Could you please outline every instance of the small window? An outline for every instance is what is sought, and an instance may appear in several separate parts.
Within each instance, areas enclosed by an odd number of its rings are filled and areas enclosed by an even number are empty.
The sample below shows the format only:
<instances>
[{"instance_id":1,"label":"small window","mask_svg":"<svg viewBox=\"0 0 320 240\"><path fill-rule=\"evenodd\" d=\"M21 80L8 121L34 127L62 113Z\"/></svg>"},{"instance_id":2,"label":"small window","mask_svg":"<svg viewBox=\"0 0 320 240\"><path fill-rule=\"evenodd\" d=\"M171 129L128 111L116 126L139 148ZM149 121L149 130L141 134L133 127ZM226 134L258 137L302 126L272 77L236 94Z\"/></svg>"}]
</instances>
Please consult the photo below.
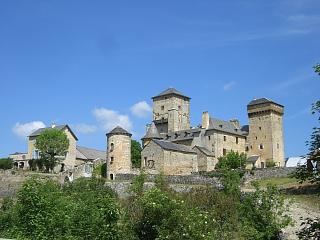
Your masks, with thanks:
<instances>
[{"instance_id":1,"label":"small window","mask_svg":"<svg viewBox=\"0 0 320 240\"><path fill-rule=\"evenodd\" d=\"M144 165L146 168L147 164L147 157L144 157Z\"/></svg>"},{"instance_id":2,"label":"small window","mask_svg":"<svg viewBox=\"0 0 320 240\"><path fill-rule=\"evenodd\" d=\"M178 109L181 110L181 106L178 106Z\"/></svg>"},{"instance_id":3,"label":"small window","mask_svg":"<svg viewBox=\"0 0 320 240\"><path fill-rule=\"evenodd\" d=\"M113 164L114 158L115 157L111 157L110 160L110 164Z\"/></svg>"},{"instance_id":4,"label":"small window","mask_svg":"<svg viewBox=\"0 0 320 240\"><path fill-rule=\"evenodd\" d=\"M225 150L227 149L223 149L223 156L225 156L227 151Z\"/></svg>"},{"instance_id":5,"label":"small window","mask_svg":"<svg viewBox=\"0 0 320 240\"><path fill-rule=\"evenodd\" d=\"M210 141L211 140L211 136L208 136L208 140Z\"/></svg>"},{"instance_id":6,"label":"small window","mask_svg":"<svg viewBox=\"0 0 320 240\"><path fill-rule=\"evenodd\" d=\"M263 144L260 144L259 147L259 149L263 149L264 148Z\"/></svg>"},{"instance_id":7,"label":"small window","mask_svg":"<svg viewBox=\"0 0 320 240\"><path fill-rule=\"evenodd\" d=\"M110 146L110 151L111 153L114 149L114 143L111 143Z\"/></svg>"},{"instance_id":8,"label":"small window","mask_svg":"<svg viewBox=\"0 0 320 240\"><path fill-rule=\"evenodd\" d=\"M263 128L259 127L259 131L260 130Z\"/></svg>"},{"instance_id":9,"label":"small window","mask_svg":"<svg viewBox=\"0 0 320 240\"><path fill-rule=\"evenodd\" d=\"M239 142L239 140L237 136L236 138L236 144L240 143Z\"/></svg>"},{"instance_id":10,"label":"small window","mask_svg":"<svg viewBox=\"0 0 320 240\"><path fill-rule=\"evenodd\" d=\"M255 139L257 140L258 138L256 135Z\"/></svg>"},{"instance_id":11,"label":"small window","mask_svg":"<svg viewBox=\"0 0 320 240\"><path fill-rule=\"evenodd\" d=\"M161 106L161 110L164 110L164 106Z\"/></svg>"},{"instance_id":12,"label":"small window","mask_svg":"<svg viewBox=\"0 0 320 240\"><path fill-rule=\"evenodd\" d=\"M246 145L245 151L249 151L249 147L247 146Z\"/></svg>"},{"instance_id":13,"label":"small window","mask_svg":"<svg viewBox=\"0 0 320 240\"><path fill-rule=\"evenodd\" d=\"M110 180L113 180L114 179L114 175L112 174L110 174Z\"/></svg>"},{"instance_id":14,"label":"small window","mask_svg":"<svg viewBox=\"0 0 320 240\"><path fill-rule=\"evenodd\" d=\"M224 141L226 141L226 136L224 136Z\"/></svg>"},{"instance_id":15,"label":"small window","mask_svg":"<svg viewBox=\"0 0 320 240\"><path fill-rule=\"evenodd\" d=\"M277 149L279 149L279 143L277 143Z\"/></svg>"}]
</instances>

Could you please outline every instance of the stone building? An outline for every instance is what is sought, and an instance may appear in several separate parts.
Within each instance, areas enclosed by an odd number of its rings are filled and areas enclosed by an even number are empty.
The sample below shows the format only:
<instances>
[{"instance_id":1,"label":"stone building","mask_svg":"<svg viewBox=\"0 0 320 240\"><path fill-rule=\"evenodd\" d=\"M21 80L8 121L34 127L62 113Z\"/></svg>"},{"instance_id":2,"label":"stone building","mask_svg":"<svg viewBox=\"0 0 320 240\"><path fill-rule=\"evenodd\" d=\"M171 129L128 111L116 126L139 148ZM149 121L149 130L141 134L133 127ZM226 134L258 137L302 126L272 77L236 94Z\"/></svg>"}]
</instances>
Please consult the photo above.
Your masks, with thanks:
<instances>
[{"instance_id":1,"label":"stone building","mask_svg":"<svg viewBox=\"0 0 320 240\"><path fill-rule=\"evenodd\" d=\"M249 125L241 125L237 118L227 121L210 117L209 112L203 112L202 117L202 124L198 127L190 127L190 98L173 88L170 88L153 98L153 120L151 124L147 125L147 133L142 139L143 144L142 157L142 166L148 173L157 173L162 172L168 175L184 175L200 171L210 171L214 169L219 157L226 155L228 152L233 151L241 153L246 153L248 157L247 167L265 168L268 161L274 161L278 167L284 166L284 152L282 119L284 107L266 98L256 99L250 102L247 106Z\"/></svg>"},{"instance_id":2,"label":"stone building","mask_svg":"<svg viewBox=\"0 0 320 240\"><path fill-rule=\"evenodd\" d=\"M131 156L131 138L132 134L131 134L122 128L118 126L106 134L107 138L107 178L112 180L116 179L116 174L124 174L131 173L132 169Z\"/></svg>"},{"instance_id":3,"label":"stone building","mask_svg":"<svg viewBox=\"0 0 320 240\"><path fill-rule=\"evenodd\" d=\"M56 167L55 171L58 172L73 169L81 165L85 164L89 165L82 168L85 170L84 175L88 175L88 173L91 173L92 169L91 163L98 161L105 161L106 157L106 152L90 148L78 146L77 143L78 139L77 137L68 125L53 125L50 127L44 128L40 128L35 131L28 136L28 153L18 153L10 154L9 156L14 162L14 167L21 169L29 169L29 160L34 159L40 159L40 153L38 149L36 149L35 145L37 137L46 129L57 129L66 133L67 137L69 141L69 145L68 149L65 154L65 156L61 156L62 160L60 165Z\"/></svg>"}]
</instances>

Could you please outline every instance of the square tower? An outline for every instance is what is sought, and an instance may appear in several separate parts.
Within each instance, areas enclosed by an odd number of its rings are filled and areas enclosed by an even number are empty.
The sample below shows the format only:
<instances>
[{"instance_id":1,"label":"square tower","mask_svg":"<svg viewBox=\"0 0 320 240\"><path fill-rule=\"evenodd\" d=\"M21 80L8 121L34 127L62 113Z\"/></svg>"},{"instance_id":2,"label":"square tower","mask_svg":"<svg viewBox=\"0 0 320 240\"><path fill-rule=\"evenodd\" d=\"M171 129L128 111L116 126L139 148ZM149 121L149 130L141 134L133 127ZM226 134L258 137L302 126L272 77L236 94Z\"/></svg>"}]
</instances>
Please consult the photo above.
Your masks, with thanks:
<instances>
[{"instance_id":1,"label":"square tower","mask_svg":"<svg viewBox=\"0 0 320 240\"><path fill-rule=\"evenodd\" d=\"M153 97L153 120L159 132L160 133L164 133L173 132L177 131L190 129L190 97L185 96L174 88L169 88L163 92L158 95Z\"/></svg>"},{"instance_id":2,"label":"square tower","mask_svg":"<svg viewBox=\"0 0 320 240\"><path fill-rule=\"evenodd\" d=\"M285 162L284 155L283 127L283 120L284 106L265 98L260 98L252 101L247 105L247 109L249 120L249 134L247 138L248 146L248 155L258 155L263 162L274 161L276 166L283 167Z\"/></svg>"}]
</instances>

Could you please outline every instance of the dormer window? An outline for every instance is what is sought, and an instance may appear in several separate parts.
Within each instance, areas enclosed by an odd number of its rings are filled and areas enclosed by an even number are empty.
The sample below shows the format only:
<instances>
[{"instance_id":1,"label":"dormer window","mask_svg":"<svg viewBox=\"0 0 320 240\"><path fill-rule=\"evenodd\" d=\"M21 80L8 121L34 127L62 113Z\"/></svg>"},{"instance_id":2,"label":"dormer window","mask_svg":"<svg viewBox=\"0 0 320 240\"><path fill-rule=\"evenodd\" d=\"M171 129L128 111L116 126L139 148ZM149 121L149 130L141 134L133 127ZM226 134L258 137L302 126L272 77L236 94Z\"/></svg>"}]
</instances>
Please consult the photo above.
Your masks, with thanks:
<instances>
[{"instance_id":1,"label":"dormer window","mask_svg":"<svg viewBox=\"0 0 320 240\"><path fill-rule=\"evenodd\" d=\"M224 126L221 124L218 126L221 128Z\"/></svg>"},{"instance_id":2,"label":"dormer window","mask_svg":"<svg viewBox=\"0 0 320 240\"><path fill-rule=\"evenodd\" d=\"M178 138L179 134L177 133L175 133L175 138Z\"/></svg>"}]
</instances>

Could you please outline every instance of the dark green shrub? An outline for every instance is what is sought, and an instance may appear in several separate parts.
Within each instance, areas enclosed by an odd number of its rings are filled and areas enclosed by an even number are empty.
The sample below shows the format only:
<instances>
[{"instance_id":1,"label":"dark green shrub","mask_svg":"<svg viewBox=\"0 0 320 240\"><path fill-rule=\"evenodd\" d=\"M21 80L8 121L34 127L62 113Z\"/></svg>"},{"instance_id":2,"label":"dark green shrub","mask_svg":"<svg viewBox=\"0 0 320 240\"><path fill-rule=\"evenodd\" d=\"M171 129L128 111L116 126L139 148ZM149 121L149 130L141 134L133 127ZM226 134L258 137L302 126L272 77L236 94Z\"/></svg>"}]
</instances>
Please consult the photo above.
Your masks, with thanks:
<instances>
[{"instance_id":1,"label":"dark green shrub","mask_svg":"<svg viewBox=\"0 0 320 240\"><path fill-rule=\"evenodd\" d=\"M0 158L0 169L6 170L8 169L12 169L13 165L13 160L9 158Z\"/></svg>"}]
</instances>

